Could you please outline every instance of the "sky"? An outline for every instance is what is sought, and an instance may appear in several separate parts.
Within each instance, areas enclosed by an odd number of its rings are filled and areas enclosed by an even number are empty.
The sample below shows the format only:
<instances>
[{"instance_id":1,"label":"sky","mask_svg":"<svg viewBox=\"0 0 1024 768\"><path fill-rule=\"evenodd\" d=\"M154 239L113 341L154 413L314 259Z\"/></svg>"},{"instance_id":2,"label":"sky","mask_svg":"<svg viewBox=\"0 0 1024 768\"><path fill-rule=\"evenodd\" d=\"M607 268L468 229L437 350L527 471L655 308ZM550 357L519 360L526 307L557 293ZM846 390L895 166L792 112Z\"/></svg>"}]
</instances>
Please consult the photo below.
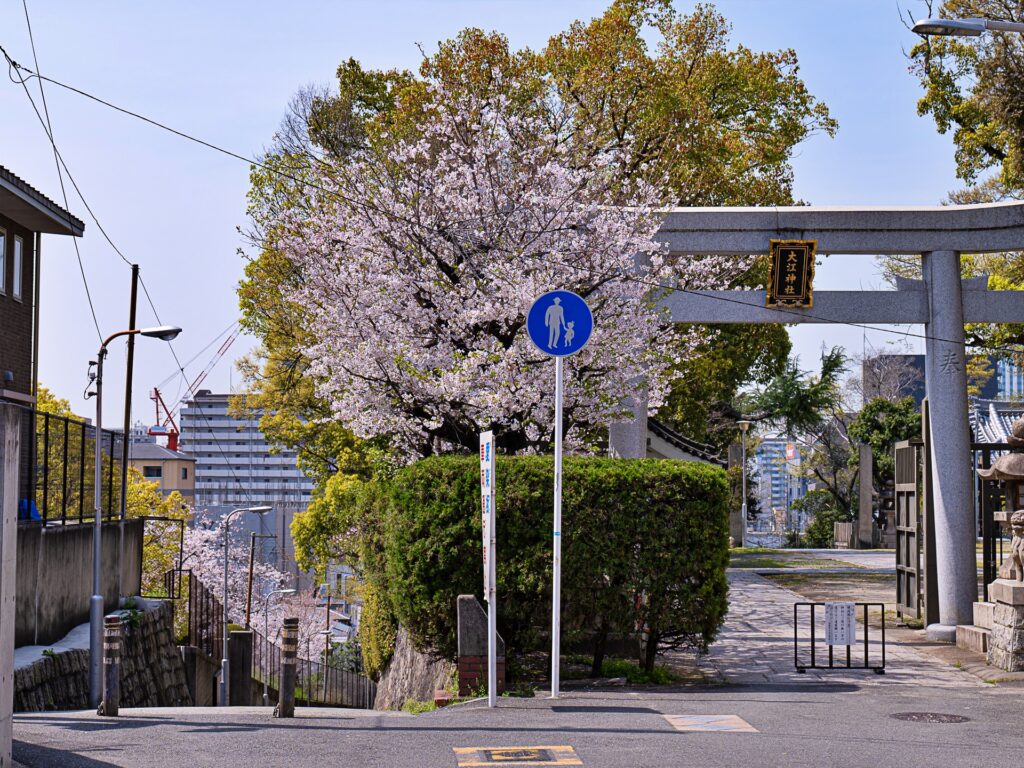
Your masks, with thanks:
<instances>
[{"instance_id":1,"label":"sky","mask_svg":"<svg viewBox=\"0 0 1024 768\"><path fill-rule=\"evenodd\" d=\"M429 50L467 25L503 31L515 47L538 47L577 18L588 19L603 12L607 0L394 0L276 3L257 1L142 3L103 1L27 0L41 73L251 158L267 147L291 96L304 84L332 82L338 63L352 56L369 68L416 68L421 58L417 43ZM133 418L152 423L151 389L158 385L172 407L219 346L218 338L240 317L235 289L242 276L248 166L53 86L45 89L56 144L99 222L128 260L138 263L157 312L140 299L139 324L169 323L185 329L173 346L186 371L183 378L166 343L144 338L136 346ZM758 50L795 49L808 90L827 104L841 126L835 139L819 134L798 147L793 162L797 198L818 205L933 205L957 187L951 137L938 135L931 120L915 114L920 89L904 55L917 38L903 26L895 0L720 0L715 4L733 25L732 42ZM95 406L83 399L88 364L99 345L71 238L44 236L41 299L40 380L86 416ZM50 144L20 84L0 80L0 163L63 205L63 199ZM130 274L68 184L68 208L87 223L79 247L99 326L104 335L127 327ZM794 350L805 368L812 370L823 345L842 345L852 353L904 340L902 335L847 327L807 325L793 328ZM817 269L815 289L883 288L872 257L832 256ZM0 43L18 62L35 69L21 0L0 2ZM231 361L253 349L256 340L241 336L202 385L220 391L242 383ZM119 413L123 399L124 344L115 341L105 369L105 408ZM901 0L904 8L924 14L918 0ZM909 350L921 351L921 342L910 337ZM685 11L694 4L680 0L675 7Z\"/></svg>"}]
</instances>

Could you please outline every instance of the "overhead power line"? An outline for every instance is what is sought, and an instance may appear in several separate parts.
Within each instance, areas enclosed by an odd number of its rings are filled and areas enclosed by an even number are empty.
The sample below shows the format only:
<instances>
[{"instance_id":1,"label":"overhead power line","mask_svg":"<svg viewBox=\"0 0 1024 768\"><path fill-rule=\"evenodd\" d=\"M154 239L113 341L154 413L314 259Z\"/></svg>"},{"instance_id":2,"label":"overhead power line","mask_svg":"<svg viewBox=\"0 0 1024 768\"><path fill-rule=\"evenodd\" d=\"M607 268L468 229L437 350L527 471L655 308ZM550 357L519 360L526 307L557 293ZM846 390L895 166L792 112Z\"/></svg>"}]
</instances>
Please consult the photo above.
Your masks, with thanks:
<instances>
[{"instance_id":1,"label":"overhead power line","mask_svg":"<svg viewBox=\"0 0 1024 768\"><path fill-rule=\"evenodd\" d=\"M65 210L69 212L70 208L64 183L61 167L62 162L54 138L51 121L46 100L42 76L38 83L45 116L45 122L40 114L24 80L18 78L48 138L53 152ZM103 337L98 321L77 237L72 237L73 244L88 304L98 338L102 343ZM27 4L27 0L23 0L23 7L34 63L37 71L40 69Z\"/></svg>"},{"instance_id":2,"label":"overhead power line","mask_svg":"<svg viewBox=\"0 0 1024 768\"><path fill-rule=\"evenodd\" d=\"M335 190L329 190L306 179L301 178L266 163L218 145L111 102L79 88L43 75L19 64L0 45L0 51L8 62L9 67L72 92L121 113L139 120L184 139L310 188L341 199L346 199ZM791 314L796 318L813 318L824 324L839 325L904 337L911 337L959 344L957 340L947 339L929 334L898 330L869 324L835 320L814 314L806 310L778 308L777 311ZM620 273L621 279L642 283L654 288L674 290L679 292L705 296L714 300L747 305L744 302L721 295L709 296L698 290L668 286L652 281L647 281L625 273ZM1017 348L1001 345L989 345L978 344L971 345L971 349L1017 354L1024 352L1024 344ZM579 266L562 263L567 267L579 270ZM558 262L546 257L552 264ZM21 78L22 82L30 78Z\"/></svg>"}]
</instances>

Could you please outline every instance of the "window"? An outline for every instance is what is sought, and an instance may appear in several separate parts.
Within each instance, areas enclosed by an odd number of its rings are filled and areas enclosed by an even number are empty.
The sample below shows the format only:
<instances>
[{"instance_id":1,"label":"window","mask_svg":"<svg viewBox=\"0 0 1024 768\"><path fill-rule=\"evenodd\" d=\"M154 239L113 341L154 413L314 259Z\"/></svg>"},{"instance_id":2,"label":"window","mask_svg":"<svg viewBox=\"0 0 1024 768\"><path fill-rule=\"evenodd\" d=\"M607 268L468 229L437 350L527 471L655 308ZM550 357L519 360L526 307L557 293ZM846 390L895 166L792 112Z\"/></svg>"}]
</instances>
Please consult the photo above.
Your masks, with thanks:
<instances>
[{"instance_id":1,"label":"window","mask_svg":"<svg viewBox=\"0 0 1024 768\"><path fill-rule=\"evenodd\" d=\"M12 294L15 299L21 300L22 296L23 258L24 243L21 237L15 236L14 240L13 263Z\"/></svg>"},{"instance_id":2,"label":"window","mask_svg":"<svg viewBox=\"0 0 1024 768\"><path fill-rule=\"evenodd\" d=\"M186 467L182 467L181 470L181 479L183 480L187 480L188 478L188 468Z\"/></svg>"},{"instance_id":3,"label":"window","mask_svg":"<svg viewBox=\"0 0 1024 768\"><path fill-rule=\"evenodd\" d=\"M143 466L143 478L158 479L162 477L162 466Z\"/></svg>"},{"instance_id":4,"label":"window","mask_svg":"<svg viewBox=\"0 0 1024 768\"><path fill-rule=\"evenodd\" d=\"M6 293L6 231L0 228L0 294Z\"/></svg>"}]
</instances>

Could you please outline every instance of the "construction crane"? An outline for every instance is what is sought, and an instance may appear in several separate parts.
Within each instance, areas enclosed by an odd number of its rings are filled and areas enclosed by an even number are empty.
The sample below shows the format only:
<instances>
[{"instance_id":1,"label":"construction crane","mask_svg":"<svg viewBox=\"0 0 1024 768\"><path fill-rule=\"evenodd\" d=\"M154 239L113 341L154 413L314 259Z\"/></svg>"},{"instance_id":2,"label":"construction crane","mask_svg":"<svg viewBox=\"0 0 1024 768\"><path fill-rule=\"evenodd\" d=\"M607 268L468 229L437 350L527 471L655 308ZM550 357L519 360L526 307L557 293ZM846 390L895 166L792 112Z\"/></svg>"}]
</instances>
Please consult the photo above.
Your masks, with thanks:
<instances>
[{"instance_id":1,"label":"construction crane","mask_svg":"<svg viewBox=\"0 0 1024 768\"><path fill-rule=\"evenodd\" d=\"M180 432L174 415L187 398L194 395L202 383L228 350L240 333L240 328L236 327L225 340L211 359L188 386L186 394L176 404L173 409L167 407L158 388L154 388L150 398L154 401L156 421L148 430L148 435L167 437L167 449L177 451Z\"/></svg>"},{"instance_id":2,"label":"construction crane","mask_svg":"<svg viewBox=\"0 0 1024 768\"><path fill-rule=\"evenodd\" d=\"M148 434L152 436L164 436L168 438L167 448L172 451L177 451L178 447L179 430L172 412L167 407L158 388L154 388L150 397L155 403L156 421L148 430ZM161 411L165 416L161 419Z\"/></svg>"}]
</instances>

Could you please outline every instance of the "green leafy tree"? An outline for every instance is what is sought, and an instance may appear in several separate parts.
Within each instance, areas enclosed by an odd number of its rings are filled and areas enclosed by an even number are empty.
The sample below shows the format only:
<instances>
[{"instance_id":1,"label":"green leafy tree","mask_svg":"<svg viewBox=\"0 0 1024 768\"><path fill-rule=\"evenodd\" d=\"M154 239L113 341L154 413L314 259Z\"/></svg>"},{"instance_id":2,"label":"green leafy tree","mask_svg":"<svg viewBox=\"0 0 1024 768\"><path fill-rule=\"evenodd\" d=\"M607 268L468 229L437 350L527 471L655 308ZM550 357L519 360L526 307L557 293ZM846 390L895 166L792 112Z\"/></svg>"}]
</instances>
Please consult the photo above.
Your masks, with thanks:
<instances>
[{"instance_id":1,"label":"green leafy tree","mask_svg":"<svg viewBox=\"0 0 1024 768\"><path fill-rule=\"evenodd\" d=\"M921 414L910 396L894 402L881 398L874 398L867 403L849 426L850 437L857 442L871 446L873 458L873 484L876 490L891 482L895 472L894 451L896 442L904 440L919 440L921 436Z\"/></svg>"},{"instance_id":2,"label":"green leafy tree","mask_svg":"<svg viewBox=\"0 0 1024 768\"><path fill-rule=\"evenodd\" d=\"M793 503L793 509L799 512L809 514L812 518L804 533L802 544L811 548L831 548L835 539L834 532L834 523L839 522L848 522L854 519L848 510L837 508L834 496L827 491L815 489Z\"/></svg>"}]
</instances>

